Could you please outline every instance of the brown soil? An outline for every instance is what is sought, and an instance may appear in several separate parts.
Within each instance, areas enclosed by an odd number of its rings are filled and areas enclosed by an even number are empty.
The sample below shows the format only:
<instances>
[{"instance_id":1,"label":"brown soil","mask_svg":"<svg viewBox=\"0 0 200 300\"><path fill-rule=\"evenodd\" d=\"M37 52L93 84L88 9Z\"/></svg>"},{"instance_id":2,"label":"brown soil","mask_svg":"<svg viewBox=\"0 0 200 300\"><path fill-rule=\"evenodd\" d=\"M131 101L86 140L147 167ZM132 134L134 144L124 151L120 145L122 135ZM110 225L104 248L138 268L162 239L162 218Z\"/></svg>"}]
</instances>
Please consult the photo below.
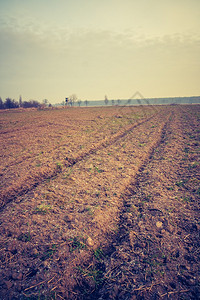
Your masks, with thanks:
<instances>
[{"instance_id":1,"label":"brown soil","mask_svg":"<svg viewBox=\"0 0 200 300\"><path fill-rule=\"evenodd\" d=\"M199 130L200 105L182 106L168 106L85 108L45 111L6 112L0 115L3 150L1 156L1 174L0 258L1 262L0 275L0 299L199 299L199 234L200 224L198 219L200 190L199 183Z\"/></svg>"}]
</instances>

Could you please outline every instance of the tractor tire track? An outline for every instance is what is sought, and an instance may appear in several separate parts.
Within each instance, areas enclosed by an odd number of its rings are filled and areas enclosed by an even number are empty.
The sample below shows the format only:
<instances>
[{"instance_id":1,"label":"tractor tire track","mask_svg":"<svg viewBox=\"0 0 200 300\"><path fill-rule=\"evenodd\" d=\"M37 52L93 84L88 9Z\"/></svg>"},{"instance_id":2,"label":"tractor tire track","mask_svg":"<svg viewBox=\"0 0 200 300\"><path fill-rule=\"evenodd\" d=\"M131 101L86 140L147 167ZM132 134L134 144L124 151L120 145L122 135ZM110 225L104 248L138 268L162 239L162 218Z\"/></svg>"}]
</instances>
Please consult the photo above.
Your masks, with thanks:
<instances>
[{"instance_id":1,"label":"tractor tire track","mask_svg":"<svg viewBox=\"0 0 200 300\"><path fill-rule=\"evenodd\" d=\"M51 245L55 243L54 231L48 236L52 229L52 223L48 223L47 227L43 221L43 216L34 214L33 209L37 204L41 203L41 193L45 188L45 184L40 186L37 192L39 198L32 201L32 198L37 196L32 194L24 201L19 204L14 203L7 207L3 213L5 219L12 209L12 219L21 214L22 217L15 226L20 229L19 222L23 225L23 232L26 232L26 227L27 221L32 220L31 233L33 240L24 243L19 235L16 245L17 250L21 247L27 247L27 251L23 251L23 258L27 263L32 272L30 277L24 278L22 293L15 291L15 285L11 288L12 292L18 294L29 293L36 292L32 283L34 279L37 282L36 270L44 284L42 288L43 292L54 290L62 297L67 297L67 299L76 299L73 297L78 297L78 299L85 299L80 293L80 286L76 287L80 275L78 271L84 264L88 264L94 255L94 251L91 248L86 251L69 251L73 245L73 241L69 242L70 232L66 231L67 238L65 242L60 243L61 239L60 232L56 243L59 253L67 253L67 257L63 259L58 257L51 262L54 275L51 279L47 277L49 273L41 267L42 263L45 259L41 253L46 253ZM66 205L64 212L58 209L55 198L52 199L56 212L50 215L51 220L56 218L56 224L62 230L66 230L66 222L63 226L63 213L69 215L71 211L75 216L77 232L74 233L72 227L72 237L79 235L81 231L78 229L86 228L87 232L93 239L97 247L104 247L111 248L113 241L113 231L108 222L118 224L118 215L123 208L123 203L121 195L135 179L139 170L145 165L154 150L160 143L166 127L173 113L171 112L162 119L160 115L156 121L159 126L153 131L151 140L145 148L144 155L138 158L139 163L133 171L128 179L120 182L120 186L115 186L115 181L112 188L118 192L112 207L103 206L94 217L94 222L92 222L90 214L84 218L84 213L80 213L80 203L76 201L71 205L66 198L69 193L72 200L74 183L70 184L72 178L65 184L66 188L63 192ZM108 140L106 146L102 146L98 148L93 152L71 165L75 169L73 176L79 178L79 170L85 178L84 168L88 161L104 155L104 150L109 151L114 150L116 144L122 140L128 144L130 141L130 146L134 146L134 141L137 141L135 130L130 130L136 126L131 126L129 130L120 133L111 140ZM18 254L13 249L14 245L11 240L16 238L15 228L8 236L7 231L9 227L9 223L6 224L2 223L2 239L5 245L2 250L2 261L6 263L3 275L6 278L7 271L14 266L20 255L20 249ZM102 215L100 219L105 218L105 213L108 209L112 212L111 219L105 220L103 231L99 230L98 225L98 213ZM56 188L55 192L58 194L60 190L57 184L62 184L60 180L62 176L57 169L57 177L53 183ZM100 177L94 175L94 184L96 184L101 177L103 184L107 175L103 173L97 173ZM45 226L46 230L41 236L38 230L42 228L37 227L37 222L42 222L41 226ZM82 201L83 195L83 191L75 181L77 188L81 194L77 196L77 200ZM22 273L26 272L27 265L20 262L19 268ZM146 125L144 121L145 126L140 130L142 131L150 128L151 123ZM83 286L87 279L84 275L80 280ZM10 251L14 252L10 260L7 264L7 254L9 258ZM32 251L33 244L37 251L37 257ZM84 209L87 207L87 199L83 199ZM23 215L22 211L27 211L27 216ZM8 247L6 254L4 259L4 250ZM103 205L101 201L102 198L98 198L98 202ZM72 282L74 275L78 280ZM124 158L128 157L128 153L124 153ZM55 253L52 248L51 256ZM125 168L129 168L128 161ZM119 174L113 174L116 178ZM110 200L106 197L108 204ZM23 237L28 238L24 234ZM62 265L61 269L57 270ZM86 191L87 187L83 190Z\"/></svg>"},{"instance_id":2,"label":"tractor tire track","mask_svg":"<svg viewBox=\"0 0 200 300\"><path fill-rule=\"evenodd\" d=\"M175 192L171 189L170 182L166 182L167 177L175 181L187 176L188 171L182 167L185 155L181 148L186 143L183 130L191 125L192 129L194 120L190 119L182 130L180 122L181 118L180 111L178 116L172 115L172 119L164 126L161 138L157 146L157 151L153 150L147 161L147 164L143 164L130 186L124 192L123 197L124 201L120 216L120 221L119 232L110 245L109 255L103 260L102 258L101 264L104 271L104 284L93 292L88 292L86 299L150 299L198 299L199 296L198 267L199 262L198 257L199 248L198 239L199 232L198 219L199 204L195 203L194 191L192 186L191 195L191 199L192 205L182 203L175 197L179 192L183 197L187 192L189 195L189 187L181 188ZM159 176L163 183L161 186L161 195L160 200L158 187L159 181ZM174 159L173 166L170 168L167 161L172 158ZM193 168L191 176L195 176L196 170ZM157 185L155 182L155 176L158 181ZM173 205L174 212L170 212ZM163 155L167 157L163 160ZM166 175L163 175L166 169Z\"/></svg>"},{"instance_id":3,"label":"tractor tire track","mask_svg":"<svg viewBox=\"0 0 200 300\"><path fill-rule=\"evenodd\" d=\"M116 236L113 232L112 227L114 223L118 227L118 215L123 209L124 202L123 204L121 197L134 181L137 176L139 170L144 167L151 156L154 150L159 146L162 141L162 138L165 133L166 127L170 121L172 114L171 112L162 123L159 128L154 134L154 138L146 150L137 167L134 171L130 179L128 180L125 179L121 184L121 188L117 187L116 191L118 195L114 202L115 207L111 208L111 219L107 219L106 215L109 209L108 207L99 211L99 214L95 215L93 222L91 223L90 219L81 220L81 216L76 216L81 227L88 228L87 232L93 239L98 250L99 249L103 249L109 252L112 247L113 237L115 240ZM74 286L74 283L68 283L67 288L65 294L61 294L62 297L67 297L67 299L87 299L84 294L83 298L80 291L87 282L87 281L84 275L81 279L78 270L82 268L82 267L86 267L93 258L94 252L90 250L84 253L85 254L77 252L74 254L68 255L68 263L65 267L64 271L56 275L56 279L45 289L49 290L57 286L58 288L58 294L59 292L59 282L63 282L63 278L65 278L65 282L70 282L70 278L73 276L77 277L78 282L80 278L81 286ZM99 217L103 224L101 223L103 230L98 226L98 221ZM62 248L59 250L63 252L66 246L65 244L62 251ZM73 298L76 293L78 298ZM97 200L101 203L101 197ZM94 293L90 299L94 299ZM130 133L134 136L134 131ZM105 222L101 219L103 218L105 218ZM109 223L113 223L111 227ZM123 137L127 137L124 134ZM101 148L99 154L99 156L101 152ZM99 267L99 262L97 262L97 263ZM92 154L96 154L96 152ZM74 210L76 210L74 206ZM102 214L102 218L100 216ZM81 164L82 166L82 159Z\"/></svg>"},{"instance_id":4,"label":"tractor tire track","mask_svg":"<svg viewBox=\"0 0 200 300\"><path fill-rule=\"evenodd\" d=\"M61 172L61 168L59 166L49 167L44 168L43 172L32 175L32 174L25 177L22 182L15 182L14 187L13 185L7 188L1 193L0 198L0 208L4 207L8 203L14 200L19 196L21 196L34 188L39 184L48 179L50 179L56 176ZM87 151L83 152L74 158L66 157L60 162L66 167L72 167L78 162L95 153L99 150L103 148L109 147L109 146L125 136L130 132L138 127L154 118L157 114L138 122L137 124L127 126L125 130L121 130L117 133L112 136L108 137L96 144L92 144L90 148Z\"/></svg>"}]
</instances>

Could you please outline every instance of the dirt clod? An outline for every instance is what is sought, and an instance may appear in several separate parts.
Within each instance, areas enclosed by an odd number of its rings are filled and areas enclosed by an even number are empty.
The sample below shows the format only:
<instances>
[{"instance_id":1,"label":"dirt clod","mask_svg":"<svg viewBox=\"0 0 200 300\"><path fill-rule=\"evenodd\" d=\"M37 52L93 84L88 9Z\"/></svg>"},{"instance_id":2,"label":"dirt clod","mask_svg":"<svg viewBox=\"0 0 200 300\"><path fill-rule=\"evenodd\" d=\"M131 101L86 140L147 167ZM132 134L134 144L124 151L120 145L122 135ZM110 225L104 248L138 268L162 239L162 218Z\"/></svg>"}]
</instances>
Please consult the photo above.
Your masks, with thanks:
<instances>
[{"instance_id":1,"label":"dirt clod","mask_svg":"<svg viewBox=\"0 0 200 300\"><path fill-rule=\"evenodd\" d=\"M162 228L163 227L163 223L159 221L157 222L156 223L156 227L158 228Z\"/></svg>"}]
</instances>

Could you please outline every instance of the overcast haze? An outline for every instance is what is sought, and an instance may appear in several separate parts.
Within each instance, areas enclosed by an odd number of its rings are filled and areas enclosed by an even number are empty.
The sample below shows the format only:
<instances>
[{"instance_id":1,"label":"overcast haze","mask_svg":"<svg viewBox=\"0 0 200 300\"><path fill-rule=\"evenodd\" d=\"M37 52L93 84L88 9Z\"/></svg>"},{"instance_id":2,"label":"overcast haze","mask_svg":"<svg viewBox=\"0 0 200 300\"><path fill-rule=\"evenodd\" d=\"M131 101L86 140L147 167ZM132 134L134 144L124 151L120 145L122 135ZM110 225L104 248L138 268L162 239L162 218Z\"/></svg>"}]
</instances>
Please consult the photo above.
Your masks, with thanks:
<instances>
[{"instance_id":1,"label":"overcast haze","mask_svg":"<svg viewBox=\"0 0 200 300\"><path fill-rule=\"evenodd\" d=\"M105 94L111 99L128 99L137 91L148 97L200 96L200 0L194 0L53 0L0 0L0 96L4 100L7 96L18 100L21 94L23 100L35 99L41 101L46 98L52 103L62 102L69 95L74 93L82 100L91 100L104 99Z\"/></svg>"}]
</instances>

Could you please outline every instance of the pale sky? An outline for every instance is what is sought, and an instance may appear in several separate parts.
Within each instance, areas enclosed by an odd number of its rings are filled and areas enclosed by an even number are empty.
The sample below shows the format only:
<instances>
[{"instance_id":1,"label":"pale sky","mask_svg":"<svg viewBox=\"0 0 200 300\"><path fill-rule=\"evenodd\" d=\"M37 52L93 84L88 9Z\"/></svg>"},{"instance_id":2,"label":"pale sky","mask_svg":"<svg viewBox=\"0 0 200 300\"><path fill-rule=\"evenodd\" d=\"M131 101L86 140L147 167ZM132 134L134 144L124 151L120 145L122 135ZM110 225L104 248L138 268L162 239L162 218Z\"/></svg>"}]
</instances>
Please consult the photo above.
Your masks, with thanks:
<instances>
[{"instance_id":1,"label":"pale sky","mask_svg":"<svg viewBox=\"0 0 200 300\"><path fill-rule=\"evenodd\" d=\"M200 96L200 0L0 0L0 97L4 100L7 96L18 100L21 94L23 100L34 99L40 101L46 98L53 104L63 101L67 96L75 93L80 100L91 100L104 99L105 94L110 99L129 99L137 90L147 98L159 97Z\"/></svg>"}]
</instances>

